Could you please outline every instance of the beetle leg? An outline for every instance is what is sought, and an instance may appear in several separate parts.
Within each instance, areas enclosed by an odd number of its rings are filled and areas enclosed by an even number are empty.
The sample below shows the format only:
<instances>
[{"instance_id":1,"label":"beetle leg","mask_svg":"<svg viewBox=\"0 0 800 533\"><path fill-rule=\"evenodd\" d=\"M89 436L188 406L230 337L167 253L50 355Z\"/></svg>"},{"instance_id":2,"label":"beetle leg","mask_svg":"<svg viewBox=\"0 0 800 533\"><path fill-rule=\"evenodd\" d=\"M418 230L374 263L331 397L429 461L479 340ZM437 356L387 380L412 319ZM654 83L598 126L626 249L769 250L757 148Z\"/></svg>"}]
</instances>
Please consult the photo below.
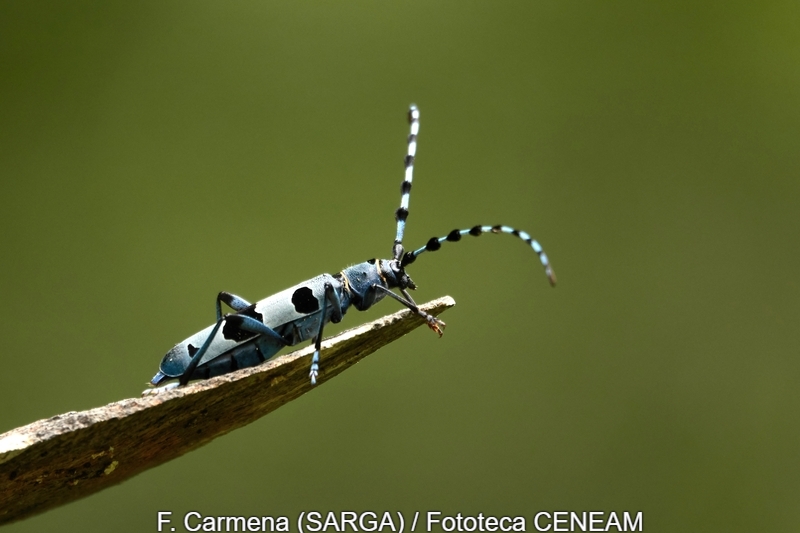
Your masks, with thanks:
<instances>
[{"instance_id":1,"label":"beetle leg","mask_svg":"<svg viewBox=\"0 0 800 533\"><path fill-rule=\"evenodd\" d=\"M218 320L222 316L220 302L225 302L229 307L237 312L241 312L247 310L252 304L240 297L222 290L217 297L217 316Z\"/></svg>"},{"instance_id":2,"label":"beetle leg","mask_svg":"<svg viewBox=\"0 0 800 533\"><path fill-rule=\"evenodd\" d=\"M224 317L225 321L234 327L241 330L256 334L264 335L273 338L284 346L290 345L282 336L266 325L259 320L249 316L240 314L231 314Z\"/></svg>"},{"instance_id":3,"label":"beetle leg","mask_svg":"<svg viewBox=\"0 0 800 533\"><path fill-rule=\"evenodd\" d=\"M223 302L236 311L243 311L252 305L241 297L224 291L222 291L218 294L215 302L217 321L214 328L202 346L193 356L190 362L179 379L179 385L183 386L187 384L197 366L213 340L224 320L221 309L221 303ZM270 330L273 334L277 335L274 331Z\"/></svg>"},{"instance_id":4,"label":"beetle leg","mask_svg":"<svg viewBox=\"0 0 800 533\"><path fill-rule=\"evenodd\" d=\"M391 297L407 307L425 320L429 328L435 332L441 337L446 324L439 319L419 309L419 308L410 295L406 290L402 290L403 294L406 298L401 297L392 291L381 285L377 284L372 286L377 290L383 291L386 295Z\"/></svg>"},{"instance_id":5,"label":"beetle leg","mask_svg":"<svg viewBox=\"0 0 800 533\"><path fill-rule=\"evenodd\" d=\"M181 376L180 375L179 382L180 386L186 385L197 366L213 340L225 319L221 316L217 321L212 331L199 350L194 355ZM218 301L218 307L219 305L219 299Z\"/></svg>"},{"instance_id":6,"label":"beetle leg","mask_svg":"<svg viewBox=\"0 0 800 533\"><path fill-rule=\"evenodd\" d=\"M158 387L152 388L147 389L142 392L142 397L150 396L154 396L161 393L177 388L180 384L177 382L171 382L166 385Z\"/></svg>"},{"instance_id":7,"label":"beetle leg","mask_svg":"<svg viewBox=\"0 0 800 533\"><path fill-rule=\"evenodd\" d=\"M343 316L341 308L341 303L338 295L331 284L327 282L325 284L325 294L323 300L322 311L319 330L315 338L315 351L313 355L309 376L312 385L316 385L316 380L318 376L322 335L327 316L327 308L329 304L332 307L331 322L336 323L340 322Z\"/></svg>"}]
</instances>

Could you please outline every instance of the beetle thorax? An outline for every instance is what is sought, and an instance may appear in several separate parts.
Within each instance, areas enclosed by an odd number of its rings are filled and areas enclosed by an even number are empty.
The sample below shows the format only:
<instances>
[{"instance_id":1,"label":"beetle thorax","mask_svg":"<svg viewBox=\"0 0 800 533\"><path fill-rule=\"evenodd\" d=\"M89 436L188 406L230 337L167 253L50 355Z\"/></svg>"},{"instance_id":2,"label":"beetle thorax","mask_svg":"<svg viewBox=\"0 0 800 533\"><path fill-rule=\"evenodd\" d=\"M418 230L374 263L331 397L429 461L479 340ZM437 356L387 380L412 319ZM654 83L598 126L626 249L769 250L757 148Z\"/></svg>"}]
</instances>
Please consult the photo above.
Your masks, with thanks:
<instances>
[{"instance_id":1,"label":"beetle thorax","mask_svg":"<svg viewBox=\"0 0 800 533\"><path fill-rule=\"evenodd\" d=\"M372 259L344 269L341 273L344 283L344 289L357 309L364 310L385 297L386 292L382 290L376 290L374 286L379 286L385 289L402 288L413 287L413 282L409 284L410 280L397 260Z\"/></svg>"}]
</instances>

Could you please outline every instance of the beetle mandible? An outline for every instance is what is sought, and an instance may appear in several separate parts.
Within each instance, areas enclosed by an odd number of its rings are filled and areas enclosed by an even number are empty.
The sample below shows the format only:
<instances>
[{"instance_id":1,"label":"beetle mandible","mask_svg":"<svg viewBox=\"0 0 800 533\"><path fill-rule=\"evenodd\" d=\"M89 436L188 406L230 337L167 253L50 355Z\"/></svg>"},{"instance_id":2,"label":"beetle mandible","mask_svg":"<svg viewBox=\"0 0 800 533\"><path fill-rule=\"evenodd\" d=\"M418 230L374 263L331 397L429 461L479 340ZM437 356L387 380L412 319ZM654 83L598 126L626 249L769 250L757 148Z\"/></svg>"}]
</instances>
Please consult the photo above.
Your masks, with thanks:
<instances>
[{"instance_id":1,"label":"beetle mandible","mask_svg":"<svg viewBox=\"0 0 800 533\"><path fill-rule=\"evenodd\" d=\"M407 219L419 128L419 109L413 104L408 113L410 128L407 153L404 160L405 176L401 186L401 203L395 214L396 232L391 259L372 259L349 267L334 275L322 274L253 304L231 293L220 292L216 299L216 323L176 345L162 359L159 370L150 382L152 387L177 377L177 382L149 391L153 392L184 385L194 379L205 379L255 365L273 357L280 349L311 339L316 344L309 373L311 384L316 384L320 369L320 350L324 326L329 322L338 323L351 305L363 312L388 295L423 318L431 329L441 336L445 323L419 309L407 289L417 288L405 270L422 252L439 250L443 242L456 242L466 235L478 236L484 233L506 233L521 238L537 253L551 285L555 286L555 275L540 244L525 232L503 225L490 226L480 225L467 229L453 230L445 236L431 238L424 246L409 252L405 251L402 243ZM236 312L222 315L222 302Z\"/></svg>"}]
</instances>

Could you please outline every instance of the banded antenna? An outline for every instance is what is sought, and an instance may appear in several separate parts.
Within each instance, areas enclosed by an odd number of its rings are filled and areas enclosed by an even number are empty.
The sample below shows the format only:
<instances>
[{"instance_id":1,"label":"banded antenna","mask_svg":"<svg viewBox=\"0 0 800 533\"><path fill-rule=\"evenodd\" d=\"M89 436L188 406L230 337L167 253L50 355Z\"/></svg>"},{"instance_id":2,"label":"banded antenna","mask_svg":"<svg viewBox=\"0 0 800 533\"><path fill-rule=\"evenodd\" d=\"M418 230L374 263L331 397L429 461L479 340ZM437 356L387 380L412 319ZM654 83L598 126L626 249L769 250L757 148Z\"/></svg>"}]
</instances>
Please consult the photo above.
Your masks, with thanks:
<instances>
[{"instance_id":1,"label":"banded antenna","mask_svg":"<svg viewBox=\"0 0 800 533\"><path fill-rule=\"evenodd\" d=\"M405 175L401 187L401 203L395 214L397 225L396 235L393 248L393 259L399 261L404 251L402 244L405 226L409 211L409 198L412 185L414 165L419 127L419 120L420 114L416 105L412 104L409 110L408 115L410 126L410 133L408 137L408 143L407 154L404 159L405 171Z\"/></svg>"},{"instance_id":2,"label":"banded antenna","mask_svg":"<svg viewBox=\"0 0 800 533\"><path fill-rule=\"evenodd\" d=\"M527 233L504 225L488 226L477 225L469 229L455 230L451 231L448 235L441 237L434 237L429 240L426 245L412 252L406 252L403 257L401 263L402 268L414 262L419 255L427 251L435 251L440 249L443 242L456 242L460 240L463 235L479 236L484 233L504 233L513 235L525 241L537 254L544 268L551 286L555 286L556 282L556 276L541 245Z\"/></svg>"}]
</instances>

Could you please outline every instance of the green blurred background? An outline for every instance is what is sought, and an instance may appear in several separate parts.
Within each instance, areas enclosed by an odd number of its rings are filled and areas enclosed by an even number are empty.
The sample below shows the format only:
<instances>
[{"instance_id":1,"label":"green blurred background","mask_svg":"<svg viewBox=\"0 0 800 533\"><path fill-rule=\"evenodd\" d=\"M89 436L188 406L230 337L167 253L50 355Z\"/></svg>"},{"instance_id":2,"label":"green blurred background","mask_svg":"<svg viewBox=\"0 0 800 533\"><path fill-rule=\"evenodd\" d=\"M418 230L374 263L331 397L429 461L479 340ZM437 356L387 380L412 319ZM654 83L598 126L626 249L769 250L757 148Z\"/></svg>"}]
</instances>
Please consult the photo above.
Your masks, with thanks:
<instances>
[{"instance_id":1,"label":"green blurred background","mask_svg":"<svg viewBox=\"0 0 800 533\"><path fill-rule=\"evenodd\" d=\"M531 516L539 510L643 511L645 531L796 531L800 522L800 399L798 229L800 110L800 4L788 1L759 2L283 2L3 2L0 6L1 337L0 432L66 411L87 409L139 394L169 347L212 322L216 292L226 289L255 301L307 278L390 252L405 149L407 104L421 107L420 142L406 243L413 247L457 227L502 223L526 229L546 247L560 280L551 290L533 252L509 236L484 236L423 257L408 270L419 285L418 302L449 293L459 304L443 316L449 326L443 339L421 329L382 350L348 372L261 420L122 485L6 528L10 531L155 531L156 512L295 516L301 510L405 511ZM400 308L388 301L365 315L351 311L342 325L349 327Z\"/></svg>"}]
</instances>

